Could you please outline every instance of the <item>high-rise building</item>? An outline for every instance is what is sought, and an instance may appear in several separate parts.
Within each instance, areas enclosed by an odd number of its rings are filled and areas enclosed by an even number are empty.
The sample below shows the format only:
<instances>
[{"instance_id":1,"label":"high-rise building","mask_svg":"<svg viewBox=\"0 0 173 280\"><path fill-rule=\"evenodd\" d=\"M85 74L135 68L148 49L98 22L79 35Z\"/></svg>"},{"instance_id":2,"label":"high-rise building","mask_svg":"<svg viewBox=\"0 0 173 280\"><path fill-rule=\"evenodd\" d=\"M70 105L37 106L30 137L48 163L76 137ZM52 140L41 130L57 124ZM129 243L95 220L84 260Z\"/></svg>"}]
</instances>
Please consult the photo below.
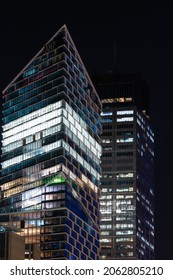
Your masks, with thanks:
<instances>
[{"instance_id":1,"label":"high-rise building","mask_svg":"<svg viewBox=\"0 0 173 280\"><path fill-rule=\"evenodd\" d=\"M100 75L93 77L93 81L97 91L102 101L103 109L102 114L102 150L101 165L102 169L100 206L101 214L101 248L100 259L154 259L154 135L149 116L149 98L148 89L143 79L137 74L116 74Z\"/></svg>"},{"instance_id":2,"label":"high-rise building","mask_svg":"<svg viewBox=\"0 0 173 280\"><path fill-rule=\"evenodd\" d=\"M101 127L100 116L102 105L95 89L65 24L48 42L24 68L3 91L3 122L2 145L2 174L0 194L0 224L21 229L21 235L25 237L25 259L31 259L35 244L40 245L41 259L99 259L99 201L100 191L99 187L100 175L100 164L101 148L100 141Z\"/></svg>"}]
</instances>

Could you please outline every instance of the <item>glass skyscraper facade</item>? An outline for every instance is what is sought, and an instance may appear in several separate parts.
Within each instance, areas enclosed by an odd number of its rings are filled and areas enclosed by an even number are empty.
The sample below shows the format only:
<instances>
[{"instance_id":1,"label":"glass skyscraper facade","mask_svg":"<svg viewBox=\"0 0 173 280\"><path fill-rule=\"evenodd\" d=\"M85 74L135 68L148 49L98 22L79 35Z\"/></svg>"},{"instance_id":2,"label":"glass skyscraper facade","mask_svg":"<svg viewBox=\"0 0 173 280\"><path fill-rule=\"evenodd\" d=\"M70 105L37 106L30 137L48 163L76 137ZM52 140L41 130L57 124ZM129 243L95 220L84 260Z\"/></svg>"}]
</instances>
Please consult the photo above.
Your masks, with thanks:
<instances>
[{"instance_id":1,"label":"glass skyscraper facade","mask_svg":"<svg viewBox=\"0 0 173 280\"><path fill-rule=\"evenodd\" d=\"M101 215L101 225L100 240L101 246L100 259L154 259L154 134L148 114L149 113L148 92L144 82L139 75L111 74L109 75L98 76L93 79L98 93L102 100L103 110L101 114L102 118L102 150L101 164L102 170L100 207Z\"/></svg>"},{"instance_id":2,"label":"glass skyscraper facade","mask_svg":"<svg viewBox=\"0 0 173 280\"><path fill-rule=\"evenodd\" d=\"M99 223L100 219L99 204L100 191L99 187L100 175L100 162L101 150L100 139L101 129L100 114L102 110L102 105L95 89L65 24L49 41L6 88L3 92L3 121L2 144L2 175L0 193L0 224L20 229L20 235L25 236L25 259L32 259L34 244L40 244L40 259L99 259Z\"/></svg>"}]
</instances>

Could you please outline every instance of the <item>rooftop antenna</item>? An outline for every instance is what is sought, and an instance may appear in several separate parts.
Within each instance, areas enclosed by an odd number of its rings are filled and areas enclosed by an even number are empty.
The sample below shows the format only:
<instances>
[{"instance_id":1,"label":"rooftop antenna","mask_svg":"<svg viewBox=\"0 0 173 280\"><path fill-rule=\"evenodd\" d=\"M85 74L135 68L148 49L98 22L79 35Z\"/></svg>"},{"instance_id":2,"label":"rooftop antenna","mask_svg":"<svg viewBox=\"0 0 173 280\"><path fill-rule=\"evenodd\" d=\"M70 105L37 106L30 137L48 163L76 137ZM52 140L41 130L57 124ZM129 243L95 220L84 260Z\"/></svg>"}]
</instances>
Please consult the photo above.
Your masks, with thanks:
<instances>
[{"instance_id":1,"label":"rooftop antenna","mask_svg":"<svg viewBox=\"0 0 173 280\"><path fill-rule=\"evenodd\" d=\"M114 38L114 47L113 45L114 49L113 51L115 52L113 52L114 58L113 56L114 62L114 68L116 65L116 42Z\"/></svg>"},{"instance_id":2,"label":"rooftop antenna","mask_svg":"<svg viewBox=\"0 0 173 280\"><path fill-rule=\"evenodd\" d=\"M113 71L116 72L117 72L117 44L115 39L114 38L113 49Z\"/></svg>"}]
</instances>

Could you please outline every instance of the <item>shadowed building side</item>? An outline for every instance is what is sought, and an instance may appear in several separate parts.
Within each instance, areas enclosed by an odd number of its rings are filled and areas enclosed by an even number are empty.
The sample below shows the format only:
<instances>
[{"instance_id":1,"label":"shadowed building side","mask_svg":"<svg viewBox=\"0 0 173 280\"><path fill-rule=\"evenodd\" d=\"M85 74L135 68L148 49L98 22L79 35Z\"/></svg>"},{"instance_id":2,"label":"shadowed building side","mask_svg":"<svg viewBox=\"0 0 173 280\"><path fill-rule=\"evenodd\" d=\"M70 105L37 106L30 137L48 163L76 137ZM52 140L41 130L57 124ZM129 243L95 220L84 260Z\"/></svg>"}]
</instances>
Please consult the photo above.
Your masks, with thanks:
<instances>
[{"instance_id":1,"label":"shadowed building side","mask_svg":"<svg viewBox=\"0 0 173 280\"><path fill-rule=\"evenodd\" d=\"M125 74L114 73L106 75L100 75L93 77L93 82L102 101L103 109L101 114L102 118L102 150L101 164L102 170L100 207L101 213L101 236L100 241L101 245L100 258L103 259L154 259L154 134L149 117L149 110L148 89L144 81L139 74Z\"/></svg>"}]
</instances>

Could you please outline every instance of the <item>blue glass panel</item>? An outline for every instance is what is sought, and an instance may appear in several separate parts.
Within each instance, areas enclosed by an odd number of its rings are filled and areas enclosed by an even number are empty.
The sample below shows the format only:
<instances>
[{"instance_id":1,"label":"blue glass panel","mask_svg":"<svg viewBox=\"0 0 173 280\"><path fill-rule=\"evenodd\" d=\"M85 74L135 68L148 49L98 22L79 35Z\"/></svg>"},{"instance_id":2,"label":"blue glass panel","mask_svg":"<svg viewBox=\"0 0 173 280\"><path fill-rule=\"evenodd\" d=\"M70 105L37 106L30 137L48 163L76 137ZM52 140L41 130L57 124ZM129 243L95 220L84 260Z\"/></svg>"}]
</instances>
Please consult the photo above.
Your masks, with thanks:
<instances>
[{"instance_id":1,"label":"blue glass panel","mask_svg":"<svg viewBox=\"0 0 173 280\"><path fill-rule=\"evenodd\" d=\"M79 233L79 228L75 223L74 228L74 230Z\"/></svg>"},{"instance_id":2,"label":"blue glass panel","mask_svg":"<svg viewBox=\"0 0 173 280\"><path fill-rule=\"evenodd\" d=\"M88 235L88 239L92 244L93 242L93 237L90 235Z\"/></svg>"},{"instance_id":3,"label":"blue glass panel","mask_svg":"<svg viewBox=\"0 0 173 280\"><path fill-rule=\"evenodd\" d=\"M91 248L91 243L86 240L86 245L90 250Z\"/></svg>"},{"instance_id":4,"label":"blue glass panel","mask_svg":"<svg viewBox=\"0 0 173 280\"><path fill-rule=\"evenodd\" d=\"M76 243L76 248L80 250L81 251L82 246L81 245L77 240Z\"/></svg>"},{"instance_id":5,"label":"blue glass panel","mask_svg":"<svg viewBox=\"0 0 173 280\"><path fill-rule=\"evenodd\" d=\"M70 211L69 216L69 218L73 221L75 221L75 217Z\"/></svg>"},{"instance_id":6,"label":"blue glass panel","mask_svg":"<svg viewBox=\"0 0 173 280\"><path fill-rule=\"evenodd\" d=\"M80 243L84 244L84 238L81 236L79 236L79 239Z\"/></svg>"},{"instance_id":7,"label":"blue glass panel","mask_svg":"<svg viewBox=\"0 0 173 280\"><path fill-rule=\"evenodd\" d=\"M75 247L74 249L74 253L78 258L79 256L79 252Z\"/></svg>"},{"instance_id":8,"label":"blue glass panel","mask_svg":"<svg viewBox=\"0 0 173 280\"><path fill-rule=\"evenodd\" d=\"M71 252L72 252L72 247L69 243L65 243L65 249L66 249Z\"/></svg>"},{"instance_id":9,"label":"blue glass panel","mask_svg":"<svg viewBox=\"0 0 173 280\"><path fill-rule=\"evenodd\" d=\"M82 228L81 233L81 234L85 239L86 237L86 233Z\"/></svg>"},{"instance_id":10,"label":"blue glass panel","mask_svg":"<svg viewBox=\"0 0 173 280\"><path fill-rule=\"evenodd\" d=\"M85 246L84 249L85 250L83 250L86 255L88 255L88 250Z\"/></svg>"},{"instance_id":11,"label":"blue glass panel","mask_svg":"<svg viewBox=\"0 0 173 280\"><path fill-rule=\"evenodd\" d=\"M69 243L74 246L74 242L75 243L73 238L71 237L69 237Z\"/></svg>"},{"instance_id":12,"label":"blue glass panel","mask_svg":"<svg viewBox=\"0 0 173 280\"><path fill-rule=\"evenodd\" d=\"M95 244L98 248L99 246L99 241L95 239Z\"/></svg>"},{"instance_id":13,"label":"blue glass panel","mask_svg":"<svg viewBox=\"0 0 173 280\"><path fill-rule=\"evenodd\" d=\"M92 252L90 252L90 257L93 259L95 259L95 254Z\"/></svg>"},{"instance_id":14,"label":"blue glass panel","mask_svg":"<svg viewBox=\"0 0 173 280\"><path fill-rule=\"evenodd\" d=\"M81 220L77 218L77 223L81 228L82 226L82 221Z\"/></svg>"},{"instance_id":15,"label":"blue glass panel","mask_svg":"<svg viewBox=\"0 0 173 280\"><path fill-rule=\"evenodd\" d=\"M77 239L77 233L72 230L71 236L75 239Z\"/></svg>"},{"instance_id":16,"label":"blue glass panel","mask_svg":"<svg viewBox=\"0 0 173 280\"><path fill-rule=\"evenodd\" d=\"M97 255L97 247L93 245L92 249Z\"/></svg>"},{"instance_id":17,"label":"blue glass panel","mask_svg":"<svg viewBox=\"0 0 173 280\"><path fill-rule=\"evenodd\" d=\"M82 252L81 254L81 259L86 260L86 254L85 256Z\"/></svg>"},{"instance_id":18,"label":"blue glass panel","mask_svg":"<svg viewBox=\"0 0 173 280\"><path fill-rule=\"evenodd\" d=\"M76 256L72 255L70 256L70 260L76 260L77 259Z\"/></svg>"}]
</instances>

